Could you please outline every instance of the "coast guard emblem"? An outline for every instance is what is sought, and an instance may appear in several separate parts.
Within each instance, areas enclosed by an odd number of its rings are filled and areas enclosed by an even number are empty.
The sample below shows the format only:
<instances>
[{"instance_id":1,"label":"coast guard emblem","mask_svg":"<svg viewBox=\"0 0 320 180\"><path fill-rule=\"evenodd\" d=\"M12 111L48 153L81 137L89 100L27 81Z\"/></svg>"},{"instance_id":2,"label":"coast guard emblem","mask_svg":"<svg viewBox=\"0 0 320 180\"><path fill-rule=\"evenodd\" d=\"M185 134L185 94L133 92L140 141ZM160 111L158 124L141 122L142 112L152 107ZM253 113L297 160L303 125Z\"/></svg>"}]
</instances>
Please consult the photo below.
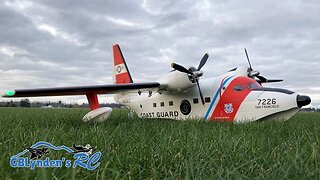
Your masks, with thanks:
<instances>
[{"instance_id":1,"label":"coast guard emblem","mask_svg":"<svg viewBox=\"0 0 320 180\"><path fill-rule=\"evenodd\" d=\"M233 111L233 107L232 103L226 103L228 104L224 104L224 111L227 113L232 113Z\"/></svg>"},{"instance_id":2,"label":"coast guard emblem","mask_svg":"<svg viewBox=\"0 0 320 180\"><path fill-rule=\"evenodd\" d=\"M118 73L121 73L122 69L121 66L117 66L116 70L117 70Z\"/></svg>"}]
</instances>

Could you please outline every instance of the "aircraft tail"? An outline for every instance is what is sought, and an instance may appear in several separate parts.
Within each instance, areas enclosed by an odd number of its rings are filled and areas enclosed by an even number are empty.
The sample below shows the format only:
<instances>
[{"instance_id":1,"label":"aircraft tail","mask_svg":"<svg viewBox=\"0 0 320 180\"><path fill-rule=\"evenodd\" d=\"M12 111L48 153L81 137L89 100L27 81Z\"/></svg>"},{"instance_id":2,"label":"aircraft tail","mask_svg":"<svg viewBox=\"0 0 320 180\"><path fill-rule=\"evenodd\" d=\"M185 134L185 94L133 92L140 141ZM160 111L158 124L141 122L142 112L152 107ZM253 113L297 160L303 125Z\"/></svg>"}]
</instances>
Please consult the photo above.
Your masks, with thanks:
<instances>
[{"instance_id":1,"label":"aircraft tail","mask_svg":"<svg viewBox=\"0 0 320 180\"><path fill-rule=\"evenodd\" d=\"M114 83L116 84L120 84L133 83L133 81L128 68L120 48L118 44L114 44L116 45L113 45L113 75Z\"/></svg>"}]
</instances>

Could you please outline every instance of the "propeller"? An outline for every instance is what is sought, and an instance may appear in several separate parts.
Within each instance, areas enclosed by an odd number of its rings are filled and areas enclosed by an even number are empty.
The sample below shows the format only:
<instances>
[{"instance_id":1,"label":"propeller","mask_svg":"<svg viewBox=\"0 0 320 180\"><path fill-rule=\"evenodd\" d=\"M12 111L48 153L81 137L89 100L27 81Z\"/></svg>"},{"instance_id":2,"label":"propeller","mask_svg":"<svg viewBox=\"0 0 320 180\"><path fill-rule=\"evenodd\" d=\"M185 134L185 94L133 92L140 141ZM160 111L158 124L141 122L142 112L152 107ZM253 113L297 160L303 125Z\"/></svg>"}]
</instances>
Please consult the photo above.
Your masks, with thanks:
<instances>
[{"instance_id":1,"label":"propeller","mask_svg":"<svg viewBox=\"0 0 320 180\"><path fill-rule=\"evenodd\" d=\"M257 82L261 84L262 83L268 83L277 82L281 82L284 80L280 79L268 79L260 75L260 72L258 71L253 70L247 51L246 47L245 50L244 48L245 52L249 66L249 67L248 71L249 69L248 75L250 78L254 78L254 77L258 78Z\"/></svg>"},{"instance_id":2,"label":"propeller","mask_svg":"<svg viewBox=\"0 0 320 180\"><path fill-rule=\"evenodd\" d=\"M207 53L201 58L198 68L192 67L191 67L188 69L184 67L181 65L174 63L171 64L171 67L176 70L184 73L188 74L189 78L191 81L196 83L199 91L199 95L202 103L204 106L205 102L204 99L199 83L198 78L202 76L203 75L203 71L202 73L201 69L206 63L209 56Z\"/></svg>"}]
</instances>

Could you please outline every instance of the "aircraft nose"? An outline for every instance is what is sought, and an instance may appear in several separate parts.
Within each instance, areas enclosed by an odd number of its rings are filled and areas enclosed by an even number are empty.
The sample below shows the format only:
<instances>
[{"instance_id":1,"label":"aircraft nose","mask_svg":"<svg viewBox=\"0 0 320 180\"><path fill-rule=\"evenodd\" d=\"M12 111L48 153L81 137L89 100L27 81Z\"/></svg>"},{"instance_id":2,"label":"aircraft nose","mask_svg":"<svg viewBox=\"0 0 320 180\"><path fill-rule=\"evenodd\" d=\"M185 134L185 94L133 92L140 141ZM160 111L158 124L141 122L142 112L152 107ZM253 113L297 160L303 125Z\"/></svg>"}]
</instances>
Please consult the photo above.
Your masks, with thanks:
<instances>
[{"instance_id":1,"label":"aircraft nose","mask_svg":"<svg viewBox=\"0 0 320 180\"><path fill-rule=\"evenodd\" d=\"M302 108L300 107L308 105L311 103L311 98L309 96L301 95L297 95L297 103L298 107Z\"/></svg>"}]
</instances>

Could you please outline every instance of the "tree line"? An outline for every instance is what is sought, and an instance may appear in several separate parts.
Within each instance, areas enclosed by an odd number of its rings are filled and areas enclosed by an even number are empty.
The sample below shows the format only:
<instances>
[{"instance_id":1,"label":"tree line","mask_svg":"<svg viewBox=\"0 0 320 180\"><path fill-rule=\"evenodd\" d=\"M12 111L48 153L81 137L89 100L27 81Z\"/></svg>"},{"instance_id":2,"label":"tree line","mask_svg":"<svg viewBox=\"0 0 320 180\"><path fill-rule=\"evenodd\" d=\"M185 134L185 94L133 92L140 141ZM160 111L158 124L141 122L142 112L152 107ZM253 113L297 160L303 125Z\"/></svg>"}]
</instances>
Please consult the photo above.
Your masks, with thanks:
<instances>
[{"instance_id":1,"label":"tree line","mask_svg":"<svg viewBox=\"0 0 320 180\"><path fill-rule=\"evenodd\" d=\"M32 107L37 108L44 107L63 108L89 108L89 104L87 103L77 104L79 103L68 103L60 101L56 102L52 102L50 101L44 102L38 101L32 102L28 99L22 99L19 101L12 101L14 100L8 101L0 101L0 107ZM101 103L100 106L103 107L120 108L124 106L116 103Z\"/></svg>"}]
</instances>

